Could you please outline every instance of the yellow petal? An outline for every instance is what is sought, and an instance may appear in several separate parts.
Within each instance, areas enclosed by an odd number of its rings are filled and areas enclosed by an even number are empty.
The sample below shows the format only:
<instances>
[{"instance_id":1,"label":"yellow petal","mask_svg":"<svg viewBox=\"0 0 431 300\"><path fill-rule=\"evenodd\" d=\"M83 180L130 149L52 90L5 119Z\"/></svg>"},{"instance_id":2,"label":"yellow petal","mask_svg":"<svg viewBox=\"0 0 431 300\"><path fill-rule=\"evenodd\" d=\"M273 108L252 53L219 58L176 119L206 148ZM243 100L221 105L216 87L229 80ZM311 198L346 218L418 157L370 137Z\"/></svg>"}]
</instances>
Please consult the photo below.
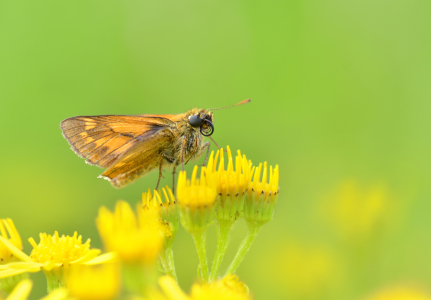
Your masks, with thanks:
<instances>
[{"instance_id":1,"label":"yellow petal","mask_svg":"<svg viewBox=\"0 0 431 300\"><path fill-rule=\"evenodd\" d=\"M32 281L28 279L23 279L25 280L21 280L9 295L6 300L23 300L27 299L31 291L33 285Z\"/></svg>"},{"instance_id":2,"label":"yellow petal","mask_svg":"<svg viewBox=\"0 0 431 300\"><path fill-rule=\"evenodd\" d=\"M28 262L32 262L31 258L28 256L23 252L6 239L4 237L0 236L0 242L4 244L4 246L8 248L11 253L17 258L23 261Z\"/></svg>"},{"instance_id":3,"label":"yellow petal","mask_svg":"<svg viewBox=\"0 0 431 300\"><path fill-rule=\"evenodd\" d=\"M17 270L25 270L29 272L38 272L43 265L44 264L33 262L13 262L4 265L0 265L0 270L12 269Z\"/></svg>"},{"instance_id":4,"label":"yellow petal","mask_svg":"<svg viewBox=\"0 0 431 300\"><path fill-rule=\"evenodd\" d=\"M88 261L83 263L83 264L88 265L94 265L104 263L108 263L115 262L117 259L117 253L113 252L109 252L96 257Z\"/></svg>"},{"instance_id":5,"label":"yellow petal","mask_svg":"<svg viewBox=\"0 0 431 300\"><path fill-rule=\"evenodd\" d=\"M76 260L71 262L71 264L81 264L91 260L98 256L101 252L101 250L97 249L90 249L85 255Z\"/></svg>"},{"instance_id":6,"label":"yellow petal","mask_svg":"<svg viewBox=\"0 0 431 300\"><path fill-rule=\"evenodd\" d=\"M0 273L0 279L9 277L13 276L27 272L27 270L23 269L8 269L6 270L1 270Z\"/></svg>"}]
</instances>

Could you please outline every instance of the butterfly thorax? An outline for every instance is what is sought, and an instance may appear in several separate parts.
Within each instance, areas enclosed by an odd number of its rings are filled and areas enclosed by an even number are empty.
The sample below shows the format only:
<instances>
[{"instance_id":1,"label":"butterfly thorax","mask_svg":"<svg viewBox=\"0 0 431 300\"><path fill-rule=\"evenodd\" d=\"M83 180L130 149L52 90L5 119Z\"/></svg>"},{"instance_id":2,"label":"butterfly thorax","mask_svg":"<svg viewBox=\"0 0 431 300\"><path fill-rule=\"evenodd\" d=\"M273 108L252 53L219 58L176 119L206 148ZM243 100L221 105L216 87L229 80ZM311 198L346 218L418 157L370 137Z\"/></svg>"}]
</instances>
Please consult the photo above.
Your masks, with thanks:
<instances>
[{"instance_id":1,"label":"butterfly thorax","mask_svg":"<svg viewBox=\"0 0 431 300\"><path fill-rule=\"evenodd\" d=\"M171 131L174 134L172 147L170 147L171 154L174 159L174 162L165 161L167 164L171 163L175 165L179 165L183 161L187 162L191 159L198 159L202 154L201 148L204 142L204 137L201 133L199 127L194 127L190 125L189 121L190 117L197 114L203 119L213 121L213 114L203 109L195 108L183 114L177 115L176 130Z\"/></svg>"}]
</instances>

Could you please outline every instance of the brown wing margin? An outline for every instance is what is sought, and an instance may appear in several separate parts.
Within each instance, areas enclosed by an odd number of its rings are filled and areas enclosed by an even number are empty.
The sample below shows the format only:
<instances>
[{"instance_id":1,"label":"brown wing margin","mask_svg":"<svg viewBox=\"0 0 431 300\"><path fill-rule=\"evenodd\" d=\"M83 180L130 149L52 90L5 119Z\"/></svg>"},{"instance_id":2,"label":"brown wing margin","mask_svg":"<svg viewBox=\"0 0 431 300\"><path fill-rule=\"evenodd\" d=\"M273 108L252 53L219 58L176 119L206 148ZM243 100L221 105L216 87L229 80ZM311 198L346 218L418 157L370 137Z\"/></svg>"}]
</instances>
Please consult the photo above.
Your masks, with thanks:
<instances>
[{"instance_id":1,"label":"brown wing margin","mask_svg":"<svg viewBox=\"0 0 431 300\"><path fill-rule=\"evenodd\" d=\"M138 137L153 129L161 129L165 127L175 126L175 123L163 117L124 116L118 115L105 115L101 116L80 116L67 119L61 122L60 126L64 136L71 146L71 149L80 157L86 159L86 163L104 168L110 167L118 158L123 153L132 147L138 139Z\"/></svg>"}]
</instances>

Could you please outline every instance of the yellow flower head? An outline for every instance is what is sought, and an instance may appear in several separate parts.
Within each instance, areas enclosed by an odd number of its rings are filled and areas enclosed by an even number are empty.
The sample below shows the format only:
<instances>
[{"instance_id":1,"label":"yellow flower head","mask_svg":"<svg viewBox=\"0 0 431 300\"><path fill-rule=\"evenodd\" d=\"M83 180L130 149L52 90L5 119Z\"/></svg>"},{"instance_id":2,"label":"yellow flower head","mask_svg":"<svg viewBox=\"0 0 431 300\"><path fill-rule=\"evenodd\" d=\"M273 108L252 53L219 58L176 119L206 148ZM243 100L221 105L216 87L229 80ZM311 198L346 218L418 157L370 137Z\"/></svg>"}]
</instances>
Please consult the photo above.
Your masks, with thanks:
<instances>
[{"instance_id":1,"label":"yellow flower head","mask_svg":"<svg viewBox=\"0 0 431 300\"><path fill-rule=\"evenodd\" d=\"M90 249L90 239L86 243L82 243L82 237L78 236L76 232L72 237L63 235L60 237L57 232L52 236L45 233L40 234L40 241L38 245L32 237L28 240L34 248L29 257L5 238L0 235L0 244L7 248L20 262L12 262L0 266L0 278L5 278L20 274L27 272L36 272L43 270L47 278L48 288L49 291L60 286L64 285L64 273L67 268L72 265L87 265L103 263L115 259L115 254L111 253L107 253L99 256L101 251L98 249Z\"/></svg>"},{"instance_id":2,"label":"yellow flower head","mask_svg":"<svg viewBox=\"0 0 431 300\"><path fill-rule=\"evenodd\" d=\"M106 248L110 251L115 251L120 259L125 262L142 262L148 264L152 264L156 259L163 245L163 238L160 232L160 224L159 215L152 210L143 209L138 205L137 214L135 214L128 203L124 201L118 201L114 212L109 211L106 207L101 207L99 211L99 215L96 222L99 233Z\"/></svg>"},{"instance_id":3,"label":"yellow flower head","mask_svg":"<svg viewBox=\"0 0 431 300\"><path fill-rule=\"evenodd\" d=\"M207 178L204 176L206 168L203 167L201 170L201 175L200 179L197 179L198 166L195 166L193 170L192 176L191 180L188 180L185 171L181 171L178 179L177 190L177 196L178 202L181 207L186 208L186 207L191 210L202 209L209 207L213 205L216 199L216 192L215 183L211 178Z\"/></svg>"},{"instance_id":4,"label":"yellow flower head","mask_svg":"<svg viewBox=\"0 0 431 300\"><path fill-rule=\"evenodd\" d=\"M252 163L239 151L234 163L231 151L228 145L227 149L228 157L228 163L226 171L225 168L224 149L217 151L214 160L214 153L212 151L206 171L206 177L214 182L217 191L218 199L217 197L218 206L216 209L215 218L219 221L229 221L233 222L243 216L244 195L247 190L252 174ZM220 156L220 160L217 171L217 163Z\"/></svg>"},{"instance_id":5,"label":"yellow flower head","mask_svg":"<svg viewBox=\"0 0 431 300\"><path fill-rule=\"evenodd\" d=\"M56 230L53 236L42 233L40 235L40 241L38 245L33 238L29 238L29 242L34 247L30 255L31 259L35 262L44 264L48 267L58 265L68 266L73 262L83 258L87 259L87 258L91 259L99 255L101 251L98 249L90 249L90 238L84 243L82 243L82 236L78 236L76 231L73 236L68 236L62 235L61 238Z\"/></svg>"},{"instance_id":6,"label":"yellow flower head","mask_svg":"<svg viewBox=\"0 0 431 300\"><path fill-rule=\"evenodd\" d=\"M263 165L263 175L261 180L260 178L262 171L262 163L255 169L254 174L253 180L250 182L248 192L249 197L257 201L261 200L267 202L275 202L278 200L279 186L279 168L277 164L274 169L270 165L269 176L269 182L268 179L268 170L267 161Z\"/></svg>"},{"instance_id":7,"label":"yellow flower head","mask_svg":"<svg viewBox=\"0 0 431 300\"><path fill-rule=\"evenodd\" d=\"M66 278L66 283L69 294L71 297L81 300L106 300L115 299L120 291L120 267L116 264L106 264L97 266L73 267Z\"/></svg>"},{"instance_id":8,"label":"yellow flower head","mask_svg":"<svg viewBox=\"0 0 431 300\"><path fill-rule=\"evenodd\" d=\"M266 162L265 162L262 169L262 163L255 169L253 179L250 183L248 188L247 195L244 207L244 215L248 223L258 223L261 225L266 223L272 219L274 208L278 200L279 188L279 169L278 165L274 168L270 165L269 172L269 179L268 176L268 167ZM263 168L263 174L261 179L262 170Z\"/></svg>"},{"instance_id":9,"label":"yellow flower head","mask_svg":"<svg viewBox=\"0 0 431 300\"><path fill-rule=\"evenodd\" d=\"M216 189L212 180L204 176L206 168L202 167L200 180L196 178L198 168L196 165L193 171L191 180L187 179L185 171L180 172L177 188L177 198L181 215L181 222L183 226L187 231L196 233L197 232L204 232L211 224L214 213L214 206L217 195Z\"/></svg>"},{"instance_id":10,"label":"yellow flower head","mask_svg":"<svg viewBox=\"0 0 431 300\"><path fill-rule=\"evenodd\" d=\"M194 300L217 300L221 299L226 300L247 300L252 298L249 295L249 289L244 283L240 281L236 275L230 275L230 274L223 278L218 281L207 284L193 284L191 292L191 298Z\"/></svg>"},{"instance_id":11,"label":"yellow flower head","mask_svg":"<svg viewBox=\"0 0 431 300\"><path fill-rule=\"evenodd\" d=\"M211 153L206 170L206 176L214 180L217 191L217 194L221 195L223 201L230 196L240 196L247 190L251 176L252 168L251 161L248 160L244 154L243 157L238 149L238 154L235 160L235 165L234 163L231 151L228 145L227 149L228 157L228 165L225 171L225 161L223 149L217 151L214 159L214 151ZM217 165L219 156L220 160L217 171Z\"/></svg>"},{"instance_id":12,"label":"yellow flower head","mask_svg":"<svg viewBox=\"0 0 431 300\"><path fill-rule=\"evenodd\" d=\"M10 219L0 219L0 236L7 240L17 248L21 250L23 249L22 241L20 236L12 220ZM12 260L13 256L12 252L5 246L0 242L0 264L6 263Z\"/></svg>"}]
</instances>

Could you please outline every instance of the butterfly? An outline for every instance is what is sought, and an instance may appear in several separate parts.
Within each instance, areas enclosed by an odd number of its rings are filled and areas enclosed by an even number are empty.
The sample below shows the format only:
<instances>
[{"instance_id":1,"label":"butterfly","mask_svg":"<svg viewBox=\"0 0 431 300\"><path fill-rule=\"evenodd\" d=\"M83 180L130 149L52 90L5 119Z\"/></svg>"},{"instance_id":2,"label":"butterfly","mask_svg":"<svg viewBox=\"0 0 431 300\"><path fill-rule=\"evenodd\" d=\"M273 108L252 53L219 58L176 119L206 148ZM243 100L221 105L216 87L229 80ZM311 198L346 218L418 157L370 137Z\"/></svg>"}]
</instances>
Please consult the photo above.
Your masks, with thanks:
<instances>
[{"instance_id":1,"label":"butterfly","mask_svg":"<svg viewBox=\"0 0 431 300\"><path fill-rule=\"evenodd\" d=\"M208 137L215 143L211 136L214 132L214 119L212 111L217 109L201 109L195 108L181 114L161 115L118 115L78 116L63 120L60 125L63 135L70 145L72 150L88 164L97 166L106 169L99 177L107 180L116 188L124 187L153 170L158 168L159 176L156 189L158 188L164 167L173 167L173 189L175 185L175 177L176 169L180 164L183 170L185 165L192 159L199 159L206 149L205 164L210 150L210 141L204 142L204 138ZM230 107L248 103L251 99L247 99Z\"/></svg>"}]
</instances>

